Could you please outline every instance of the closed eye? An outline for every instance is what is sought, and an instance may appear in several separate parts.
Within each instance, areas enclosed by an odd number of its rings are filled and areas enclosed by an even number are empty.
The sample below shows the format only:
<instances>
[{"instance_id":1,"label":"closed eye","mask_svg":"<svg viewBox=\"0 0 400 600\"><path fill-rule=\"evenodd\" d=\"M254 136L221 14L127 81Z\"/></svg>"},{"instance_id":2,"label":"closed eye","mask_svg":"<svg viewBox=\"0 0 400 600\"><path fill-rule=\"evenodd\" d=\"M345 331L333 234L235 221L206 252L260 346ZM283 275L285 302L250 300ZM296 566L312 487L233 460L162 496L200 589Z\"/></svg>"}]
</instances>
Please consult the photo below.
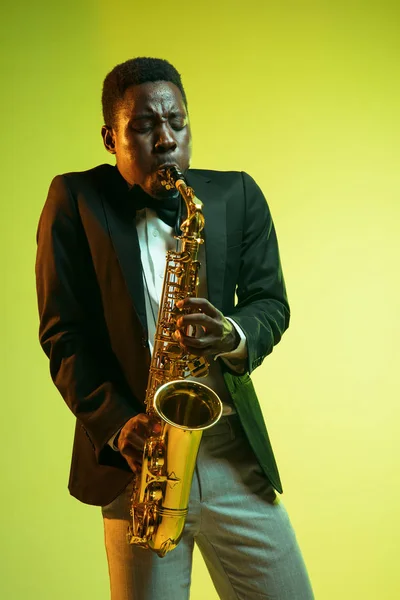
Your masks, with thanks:
<instances>
[{"instance_id":1,"label":"closed eye","mask_svg":"<svg viewBox=\"0 0 400 600\"><path fill-rule=\"evenodd\" d=\"M146 115L134 118L130 124L131 129L137 133L146 133L151 132L154 128L158 126L158 122L156 118L152 118ZM179 131L185 128L187 125L188 120L186 115L179 113L171 113L168 117L167 121L170 127L175 131ZM165 118L163 118L160 124L163 122L167 122Z\"/></svg>"},{"instance_id":2,"label":"closed eye","mask_svg":"<svg viewBox=\"0 0 400 600\"><path fill-rule=\"evenodd\" d=\"M187 124L187 118L175 116L171 118L170 117L169 122L171 126L174 130L179 131L183 129Z\"/></svg>"},{"instance_id":3,"label":"closed eye","mask_svg":"<svg viewBox=\"0 0 400 600\"><path fill-rule=\"evenodd\" d=\"M133 119L129 124L131 129L136 132L141 133L145 133L151 131L154 125L153 120L149 114L145 116L140 116Z\"/></svg>"}]
</instances>

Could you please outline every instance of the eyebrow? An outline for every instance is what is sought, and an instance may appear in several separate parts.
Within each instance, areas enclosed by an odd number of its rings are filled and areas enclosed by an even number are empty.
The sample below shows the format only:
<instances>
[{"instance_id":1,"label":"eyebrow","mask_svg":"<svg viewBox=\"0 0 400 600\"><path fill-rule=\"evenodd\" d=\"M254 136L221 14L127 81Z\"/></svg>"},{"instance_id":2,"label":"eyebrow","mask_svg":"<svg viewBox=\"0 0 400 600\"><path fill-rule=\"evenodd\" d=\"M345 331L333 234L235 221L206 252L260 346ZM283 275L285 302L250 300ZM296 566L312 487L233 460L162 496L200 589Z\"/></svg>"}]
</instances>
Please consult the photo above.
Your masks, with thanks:
<instances>
[{"instance_id":1,"label":"eyebrow","mask_svg":"<svg viewBox=\"0 0 400 600\"><path fill-rule=\"evenodd\" d=\"M133 121L144 119L148 119L153 117L154 116L150 113L143 113L145 114L140 114L132 118Z\"/></svg>"},{"instance_id":2,"label":"eyebrow","mask_svg":"<svg viewBox=\"0 0 400 600\"><path fill-rule=\"evenodd\" d=\"M133 121L156 118L159 116L152 113L142 113L132 118L132 122ZM169 114L169 118L174 117L178 117L187 118L186 114L178 110L177 111L173 111Z\"/></svg>"}]
</instances>

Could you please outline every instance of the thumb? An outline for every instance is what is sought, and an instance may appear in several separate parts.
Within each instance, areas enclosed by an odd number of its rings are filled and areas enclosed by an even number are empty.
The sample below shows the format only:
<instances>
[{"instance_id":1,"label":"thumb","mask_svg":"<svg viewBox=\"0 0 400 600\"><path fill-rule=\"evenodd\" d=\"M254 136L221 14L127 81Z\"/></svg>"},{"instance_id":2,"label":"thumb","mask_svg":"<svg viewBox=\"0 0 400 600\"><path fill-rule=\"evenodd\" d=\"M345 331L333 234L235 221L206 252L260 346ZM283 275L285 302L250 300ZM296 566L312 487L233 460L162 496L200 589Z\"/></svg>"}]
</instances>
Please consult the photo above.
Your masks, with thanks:
<instances>
[{"instance_id":1,"label":"thumb","mask_svg":"<svg viewBox=\"0 0 400 600\"><path fill-rule=\"evenodd\" d=\"M160 421L158 420L154 422L152 426L152 432L153 434L157 434L161 433L162 429L162 425Z\"/></svg>"}]
</instances>

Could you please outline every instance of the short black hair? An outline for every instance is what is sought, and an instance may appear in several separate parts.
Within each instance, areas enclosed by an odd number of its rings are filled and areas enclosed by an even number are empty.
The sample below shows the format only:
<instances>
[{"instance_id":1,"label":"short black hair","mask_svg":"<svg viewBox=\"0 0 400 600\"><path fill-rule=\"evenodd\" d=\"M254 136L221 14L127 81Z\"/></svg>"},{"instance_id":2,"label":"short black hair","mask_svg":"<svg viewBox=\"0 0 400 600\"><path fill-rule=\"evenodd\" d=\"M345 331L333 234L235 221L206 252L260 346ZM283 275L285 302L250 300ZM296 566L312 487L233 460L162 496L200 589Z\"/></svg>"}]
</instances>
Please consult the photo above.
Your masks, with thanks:
<instances>
[{"instance_id":1,"label":"short black hair","mask_svg":"<svg viewBox=\"0 0 400 600\"><path fill-rule=\"evenodd\" d=\"M113 127L115 124L115 119L119 103L123 98L125 92L129 87L149 82L162 81L168 81L176 85L181 92L186 107L187 109L187 98L182 83L180 75L173 65L164 59L144 57L137 57L115 66L112 70L106 77L103 84L102 99L102 105L104 121L105 125Z\"/></svg>"}]
</instances>

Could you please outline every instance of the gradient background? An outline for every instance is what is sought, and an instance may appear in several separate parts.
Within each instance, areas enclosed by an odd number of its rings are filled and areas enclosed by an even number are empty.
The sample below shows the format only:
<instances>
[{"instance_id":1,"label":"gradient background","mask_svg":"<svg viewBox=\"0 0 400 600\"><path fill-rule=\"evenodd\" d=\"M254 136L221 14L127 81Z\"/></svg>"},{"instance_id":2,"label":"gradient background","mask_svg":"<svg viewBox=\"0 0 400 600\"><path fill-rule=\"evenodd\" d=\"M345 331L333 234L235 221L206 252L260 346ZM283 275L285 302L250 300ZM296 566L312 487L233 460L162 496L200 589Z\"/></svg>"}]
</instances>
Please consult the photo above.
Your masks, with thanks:
<instances>
[{"instance_id":1,"label":"gradient background","mask_svg":"<svg viewBox=\"0 0 400 600\"><path fill-rule=\"evenodd\" d=\"M100 512L70 498L66 489L74 420L49 379L47 361L37 342L38 323L34 282L35 230L50 181L55 174L89 168L112 158L102 149L100 96L103 77L115 64L135 55L161 56L171 61L182 74L188 96L193 131L195 167L247 170L263 188L275 219L292 310L292 324L284 339L254 376L286 489L283 499L295 526L318 600L397 600L400 596L398 556L400 539L399 424L399 278L398 228L400 212L399 197L399 5L397 1L324 1L297 2L247 1L159 2L73 0L60 4L17 2L8 5L2 20L2 131L3 137L1 218L2 304L2 490L1 497L2 532L0 597L9 600L107 600L108 582ZM216 595L200 558L196 553L191 600L216 599Z\"/></svg>"}]
</instances>

